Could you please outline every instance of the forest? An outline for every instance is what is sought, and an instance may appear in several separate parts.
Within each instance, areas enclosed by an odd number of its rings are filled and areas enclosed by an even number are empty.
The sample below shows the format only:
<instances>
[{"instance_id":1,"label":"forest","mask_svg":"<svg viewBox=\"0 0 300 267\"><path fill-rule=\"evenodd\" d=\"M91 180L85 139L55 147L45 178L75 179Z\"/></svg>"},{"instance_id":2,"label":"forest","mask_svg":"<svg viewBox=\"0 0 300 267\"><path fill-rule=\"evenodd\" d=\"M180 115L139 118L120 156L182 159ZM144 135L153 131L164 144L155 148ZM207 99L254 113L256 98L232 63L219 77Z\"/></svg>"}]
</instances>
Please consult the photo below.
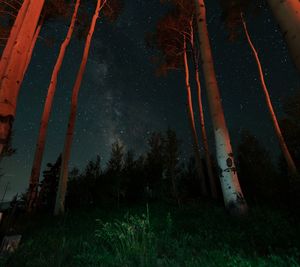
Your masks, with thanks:
<instances>
[{"instance_id":1,"label":"forest","mask_svg":"<svg viewBox=\"0 0 300 267\"><path fill-rule=\"evenodd\" d=\"M274 266L300 266L300 74L300 0L138 0L0 0L0 266Z\"/></svg>"}]
</instances>

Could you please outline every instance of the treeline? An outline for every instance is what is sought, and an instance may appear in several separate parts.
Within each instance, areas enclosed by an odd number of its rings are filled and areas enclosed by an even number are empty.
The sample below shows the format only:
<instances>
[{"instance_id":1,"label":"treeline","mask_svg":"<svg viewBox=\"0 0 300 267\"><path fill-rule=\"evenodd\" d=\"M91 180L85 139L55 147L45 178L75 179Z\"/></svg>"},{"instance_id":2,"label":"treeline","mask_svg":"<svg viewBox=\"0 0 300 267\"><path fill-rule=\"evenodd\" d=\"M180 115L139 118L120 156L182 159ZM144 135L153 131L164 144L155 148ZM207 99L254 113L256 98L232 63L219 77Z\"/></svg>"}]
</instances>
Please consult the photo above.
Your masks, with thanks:
<instances>
[{"instance_id":1,"label":"treeline","mask_svg":"<svg viewBox=\"0 0 300 267\"><path fill-rule=\"evenodd\" d=\"M148 140L148 149L141 155L135 155L134 151L125 149L120 140L112 144L110 159L105 165L101 161L100 155L89 161L86 167L82 170L75 168L69 173L68 189L66 197L66 208L74 208L92 206L112 206L117 207L122 204L140 203L147 201L166 201L180 206L188 202L203 199L201 192L201 181L198 177L194 157L190 157L188 161L184 161L181 151L182 143L178 138L175 131L168 129L165 133L157 132L153 133ZM298 197L300 192L299 183L292 180L286 175L287 171L286 163L282 156L275 162L271 155L263 146L256 137L247 131L244 131L237 149L237 170L240 176L240 182L248 202L259 205L289 206L294 209L300 202ZM289 99L284 106L287 115L281 122L283 132L296 163L300 165L300 141L296 138L300 133L300 106L294 103L300 95L298 92L294 97ZM60 171L61 159L60 156L54 164L48 164L46 169L43 173L43 179L40 184L39 209L53 212ZM222 200L221 188L218 179L218 170L215 158L211 156L215 180L218 191L218 200ZM205 167L204 172L207 186L209 178ZM206 167L206 162L204 156L201 163Z\"/></svg>"},{"instance_id":2,"label":"treeline","mask_svg":"<svg viewBox=\"0 0 300 267\"><path fill-rule=\"evenodd\" d=\"M144 198L174 200L179 204L193 195L191 191L200 189L202 196L215 198L219 196L217 183L221 183L225 207L234 214L247 214L247 202L243 195L242 184L253 199L261 199L265 196L274 198L285 195L278 188L298 188L291 185L298 176L299 156L298 119L287 119L280 125L274 109L258 51L247 27L248 20L252 19L252 11L260 7L259 3L242 0L220 1L225 28L231 37L236 37L243 32L256 63L258 76L277 140L286 163L282 162L283 175L277 174L266 154L260 161L256 159L264 154L257 144L258 152L250 157L248 151L238 161L232 150L231 143L215 69L208 24L205 1L201 0L188 1L180 0L161 1L161 4L168 3L170 8L157 22L154 32L148 34L147 43L159 53L157 64L158 73L166 74L171 70L182 70L185 83L177 86L186 90L187 111L191 132L195 165L188 175L189 167L180 165L179 142L174 132L170 130L164 134L155 133L149 141L149 151L136 159L131 152L125 151L120 143L113 144L111 159L102 171L99 159L90 162L85 171L72 171L74 177L69 181L68 175L78 104L78 98L85 71L93 36L97 25L97 20L105 18L108 22L114 22L123 10L123 0L98 0L87 6L87 1L43 0L34 2L29 0L19 1L1 1L0 29L4 47L1 55L0 70L0 157L4 154L8 146L16 113L18 95L42 27L49 18L67 18L67 33L61 44L48 86L43 112L41 117L31 174L29 178L26 206L29 213L35 210L36 206L51 205L56 194L54 215L64 214L66 192L68 192L68 206L80 203L96 203L101 198L105 201L114 201L119 205L121 201L138 199L137 192ZM70 42L75 33L85 40L81 60L73 87L66 136L62 152L61 160L49 165L44 180L40 183L40 175L44 154L48 125L55 95L58 77ZM299 71L299 39L295 38L299 32L298 24L300 7L296 0L282 1L278 5L272 0L266 0L283 33L292 59ZM202 87L206 90L207 101L209 108L215 142L213 150L208 145L202 97ZM263 174L259 164L263 164L274 171ZM290 118L299 102L291 104ZM211 151L216 152L217 165L211 158ZM239 178L238 171L243 166L244 178ZM193 89L197 90L197 102L193 97ZM245 142L255 144L255 140L245 138ZM195 168L198 176L192 183L189 179L195 176ZM60 169L59 179L53 174ZM201 147L204 152L204 160L200 154ZM201 133L197 132L197 121L200 127ZM193 79L198 87L191 86ZM202 86L200 76L205 81ZM86 8L94 11L86 12ZM247 169L248 164L252 169Z\"/></svg>"}]
</instances>

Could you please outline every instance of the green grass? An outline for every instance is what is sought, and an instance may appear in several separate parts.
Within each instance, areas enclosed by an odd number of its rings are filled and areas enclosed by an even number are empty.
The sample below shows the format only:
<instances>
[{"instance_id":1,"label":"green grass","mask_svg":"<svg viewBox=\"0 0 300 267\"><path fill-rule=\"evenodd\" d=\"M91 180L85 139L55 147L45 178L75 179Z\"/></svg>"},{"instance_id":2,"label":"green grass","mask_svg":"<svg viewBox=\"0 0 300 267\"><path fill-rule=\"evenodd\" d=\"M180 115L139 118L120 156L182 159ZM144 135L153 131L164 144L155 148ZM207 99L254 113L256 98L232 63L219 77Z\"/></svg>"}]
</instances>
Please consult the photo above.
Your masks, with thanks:
<instances>
[{"instance_id":1,"label":"green grass","mask_svg":"<svg viewBox=\"0 0 300 267\"><path fill-rule=\"evenodd\" d=\"M22 219L19 223L23 233L23 241L17 252L12 255L0 258L0 266L11 267L37 267L118 266L241 266L300 266L300 227L290 222L288 214L282 211L270 210L266 208L253 209L247 217L240 219L231 217L225 213L222 207L209 204L190 205L180 209L172 206L153 204L149 206L127 207L116 209L98 209L74 211L67 213L64 218L55 218L48 216Z\"/></svg>"}]
</instances>

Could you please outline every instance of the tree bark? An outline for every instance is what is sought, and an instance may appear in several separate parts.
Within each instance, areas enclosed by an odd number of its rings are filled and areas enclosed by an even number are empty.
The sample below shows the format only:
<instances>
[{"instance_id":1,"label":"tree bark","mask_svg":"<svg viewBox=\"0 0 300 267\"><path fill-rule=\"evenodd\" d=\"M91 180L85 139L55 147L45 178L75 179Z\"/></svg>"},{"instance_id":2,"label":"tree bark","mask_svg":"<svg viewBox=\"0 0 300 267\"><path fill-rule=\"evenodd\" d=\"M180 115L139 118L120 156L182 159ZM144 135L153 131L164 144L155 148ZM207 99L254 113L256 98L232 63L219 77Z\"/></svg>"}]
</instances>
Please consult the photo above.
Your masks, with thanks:
<instances>
[{"instance_id":1,"label":"tree bark","mask_svg":"<svg viewBox=\"0 0 300 267\"><path fill-rule=\"evenodd\" d=\"M35 33L33 37L31 46L28 52L27 58L24 70L23 77L25 76L26 71L28 68L29 64L30 64L33 53L34 48L40 33L43 23L43 20L42 18L36 29Z\"/></svg>"},{"instance_id":2,"label":"tree bark","mask_svg":"<svg viewBox=\"0 0 300 267\"><path fill-rule=\"evenodd\" d=\"M190 85L189 70L186 47L186 38L184 38L184 45L183 50L184 48L183 55L184 59L185 75L185 82L187 93L187 100L188 114L193 140L193 147L195 158L197 174L201 182L201 191L202 195L207 196L207 189L205 181L205 177L203 171L203 166L201 160L200 150L199 147L198 136L196 130L195 124L193 107L191 89Z\"/></svg>"},{"instance_id":3,"label":"tree bark","mask_svg":"<svg viewBox=\"0 0 300 267\"><path fill-rule=\"evenodd\" d=\"M46 99L40 125L39 134L36 146L35 154L32 168L31 175L29 181L29 185L27 203L27 211L30 212L35 206L38 194L38 188L40 172L42 163L46 140L47 130L52 108L53 102L54 97L56 90L58 75L60 71L67 48L71 40L73 34L78 11L80 4L80 0L76 0L75 8L72 17L70 25L65 39L61 45L58 57L53 70L51 80L49 85Z\"/></svg>"},{"instance_id":4,"label":"tree bark","mask_svg":"<svg viewBox=\"0 0 300 267\"><path fill-rule=\"evenodd\" d=\"M3 55L1 59L0 75L0 119L1 123L0 128L0 154L1 154L9 138L13 121L16 111L16 105L20 87L22 83L28 60L27 56L32 45L32 41L34 36L44 3L44 0L35 0L29 1L25 0L16 19L15 24L13 28Z\"/></svg>"},{"instance_id":5,"label":"tree bark","mask_svg":"<svg viewBox=\"0 0 300 267\"><path fill-rule=\"evenodd\" d=\"M295 65L300 73L300 0L267 0L269 6L272 12L280 27L283 34L289 50L290 54Z\"/></svg>"},{"instance_id":6,"label":"tree bark","mask_svg":"<svg viewBox=\"0 0 300 267\"><path fill-rule=\"evenodd\" d=\"M205 5L203 0L195 0L197 25L198 25L198 33L199 37L203 71L204 75L210 111L214 129L217 161L219 166L219 174L225 205L229 212L233 214L241 215L247 213L247 205L242 192L239 182L234 161L234 157L232 151L229 134L225 120L220 94L216 78L212 54L209 38L207 26Z\"/></svg>"},{"instance_id":7,"label":"tree bark","mask_svg":"<svg viewBox=\"0 0 300 267\"><path fill-rule=\"evenodd\" d=\"M289 171L291 175L297 175L297 169L295 164L286 144L279 125L271 100L268 89L265 82L264 75L261 63L256 49L252 41L248 31L247 26L242 13L241 14L241 19L243 24L243 28L247 39L247 41L251 49L257 64L262 89L265 96L267 107L269 111L274 128L276 136L277 136L282 152L287 164L288 168ZM299 49L300 51L300 47L299 45Z\"/></svg>"},{"instance_id":8,"label":"tree bark","mask_svg":"<svg viewBox=\"0 0 300 267\"><path fill-rule=\"evenodd\" d=\"M0 64L0 77L2 77L3 73L5 70L9 61L10 55L11 55L11 51L13 47L22 25L29 6L30 0L25 0L19 10L18 13L17 17L12 28L11 29L8 40L2 54Z\"/></svg>"},{"instance_id":9,"label":"tree bark","mask_svg":"<svg viewBox=\"0 0 300 267\"><path fill-rule=\"evenodd\" d=\"M73 136L75 125L77 109L78 101L78 96L86 65L89 53L92 38L95 28L98 17L101 9L106 2L105 0L104 1L98 0L94 15L92 20L86 41L83 55L82 60L73 89L72 97L71 102L71 108L69 120L65 142L64 149L62 156L62 163L60 176L55 206L54 215L64 214L65 206L65 198L67 189L68 175L68 167L71 151Z\"/></svg>"},{"instance_id":10,"label":"tree bark","mask_svg":"<svg viewBox=\"0 0 300 267\"><path fill-rule=\"evenodd\" d=\"M205 155L206 164L209 180L211 194L213 198L213 199L217 199L218 195L217 194L217 190L215 176L213 172L211 157L209 148L207 135L206 131L204 113L203 108L202 95L202 91L200 79L199 62L199 61L196 54L196 49L194 38L194 30L193 21L190 22L191 34L191 38L192 52L194 61L195 77L197 88L197 95L199 114L200 127L201 129L203 146Z\"/></svg>"}]
</instances>

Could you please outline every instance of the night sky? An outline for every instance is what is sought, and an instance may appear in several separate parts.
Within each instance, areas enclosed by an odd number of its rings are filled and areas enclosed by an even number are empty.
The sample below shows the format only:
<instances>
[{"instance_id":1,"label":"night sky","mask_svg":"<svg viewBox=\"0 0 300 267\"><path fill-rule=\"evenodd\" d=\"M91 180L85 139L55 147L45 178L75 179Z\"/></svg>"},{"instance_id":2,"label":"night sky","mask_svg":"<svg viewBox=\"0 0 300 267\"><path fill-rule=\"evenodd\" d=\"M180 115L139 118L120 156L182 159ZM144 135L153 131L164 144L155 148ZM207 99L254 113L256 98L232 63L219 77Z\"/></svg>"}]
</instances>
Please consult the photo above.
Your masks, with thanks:
<instances>
[{"instance_id":1,"label":"night sky","mask_svg":"<svg viewBox=\"0 0 300 267\"><path fill-rule=\"evenodd\" d=\"M165 13L158 0L131 0L125 2L124 10L118 20L112 25L99 18L93 40L88 63L80 93L78 114L70 166L84 167L87 161L100 154L105 164L110 154L111 143L118 139L128 148L132 148L139 154L145 150L149 134L154 131L164 130L169 126L177 131L178 136L183 142L181 151L186 160L191 153L190 131L186 111L186 99L183 72L172 72L166 77L156 77L155 68L150 59L154 52L145 45L146 33L153 30L157 21ZM209 29L218 81L221 92L225 115L231 136L232 145L236 149L242 129L247 129L256 136L272 154L274 159L279 155L279 149L271 124L258 78L256 64L244 36L236 43L227 42L227 34L220 18L221 14L217 0L209 0L207 6ZM8 199L17 192L24 191L28 183L42 110L51 74L60 45L66 34L68 23L50 21L44 25L20 93L16 118L14 126L13 146L18 150L15 155L1 162L1 167L4 174L0 183L0 197L6 183L10 181L10 189L7 195ZM264 68L266 80L277 114L282 117L281 100L300 88L300 80L296 71L291 62L281 34L268 9L264 8L258 17L248 19L250 33L259 53ZM68 117L71 92L82 55L84 41L73 38L66 55L59 79L51 121L49 125L43 170L47 162L54 162L63 148ZM213 146L213 138L205 99L205 107L210 141ZM55 36L55 45L51 47L43 40ZM93 4L89 9L93 12Z\"/></svg>"}]
</instances>

